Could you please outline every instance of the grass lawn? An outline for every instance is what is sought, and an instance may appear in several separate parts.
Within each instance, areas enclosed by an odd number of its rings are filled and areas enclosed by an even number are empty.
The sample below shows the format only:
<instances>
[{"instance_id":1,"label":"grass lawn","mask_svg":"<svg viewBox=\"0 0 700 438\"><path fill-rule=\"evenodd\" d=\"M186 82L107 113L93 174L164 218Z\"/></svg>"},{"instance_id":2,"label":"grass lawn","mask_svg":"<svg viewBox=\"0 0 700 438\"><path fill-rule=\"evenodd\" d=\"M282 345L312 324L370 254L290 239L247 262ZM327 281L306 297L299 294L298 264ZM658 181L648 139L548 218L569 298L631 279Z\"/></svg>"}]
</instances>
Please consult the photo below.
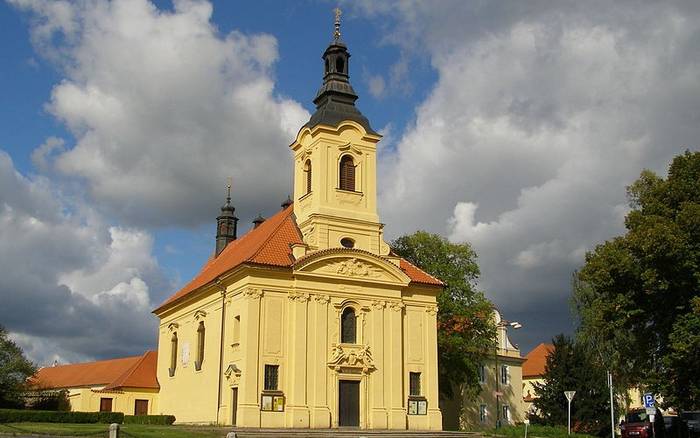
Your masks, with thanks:
<instances>
[{"instance_id":1,"label":"grass lawn","mask_svg":"<svg viewBox=\"0 0 700 438\"><path fill-rule=\"evenodd\" d=\"M528 438L568 438L567 428L563 426L550 426L534 425L530 424L528 427ZM497 429L494 428L478 430L486 436L513 438L523 438L525 431L525 425L519 425L517 426L508 426ZM599 438L597 437L585 434L572 433L570 437L573 438Z\"/></svg>"},{"instance_id":2,"label":"grass lawn","mask_svg":"<svg viewBox=\"0 0 700 438\"><path fill-rule=\"evenodd\" d=\"M205 438L224 437L227 431L223 427L220 431L210 427L182 426L167 426L126 424L121 426L122 437L151 438L185 438L192 437ZM110 426L105 424L74 424L52 423L12 423L8 424L0 424L0 433L7 433L24 434L31 433L70 436L104 436Z\"/></svg>"}]
</instances>

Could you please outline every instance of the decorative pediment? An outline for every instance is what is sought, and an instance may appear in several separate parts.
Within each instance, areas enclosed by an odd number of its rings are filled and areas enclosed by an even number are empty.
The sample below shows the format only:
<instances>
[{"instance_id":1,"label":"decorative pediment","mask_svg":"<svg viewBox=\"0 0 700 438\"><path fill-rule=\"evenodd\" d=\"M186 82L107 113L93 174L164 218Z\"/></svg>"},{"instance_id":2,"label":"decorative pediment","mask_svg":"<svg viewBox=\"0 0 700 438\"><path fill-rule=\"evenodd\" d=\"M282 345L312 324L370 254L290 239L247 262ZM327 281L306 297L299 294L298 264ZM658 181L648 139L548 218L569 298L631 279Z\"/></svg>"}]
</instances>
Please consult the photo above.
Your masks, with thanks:
<instances>
[{"instance_id":1,"label":"decorative pediment","mask_svg":"<svg viewBox=\"0 0 700 438\"><path fill-rule=\"evenodd\" d=\"M407 285L410 281L409 277L395 265L381 257L363 250L335 248L328 250L324 250L308 254L297 261L294 266L295 272L301 274L307 273L316 275L346 279Z\"/></svg>"},{"instance_id":2,"label":"decorative pediment","mask_svg":"<svg viewBox=\"0 0 700 438\"><path fill-rule=\"evenodd\" d=\"M168 329L170 332L174 332L175 331L179 328L179 324L174 322L169 324L168 325Z\"/></svg>"},{"instance_id":3,"label":"decorative pediment","mask_svg":"<svg viewBox=\"0 0 700 438\"><path fill-rule=\"evenodd\" d=\"M194 314L194 319L197 321L204 319L205 316L206 318L207 312L202 310L197 310Z\"/></svg>"},{"instance_id":4,"label":"decorative pediment","mask_svg":"<svg viewBox=\"0 0 700 438\"><path fill-rule=\"evenodd\" d=\"M339 344L333 346L330 353L330 358L327 364L331 367L338 371L344 368L354 368L360 370L364 373L368 373L376 368L368 345Z\"/></svg>"},{"instance_id":5,"label":"decorative pediment","mask_svg":"<svg viewBox=\"0 0 700 438\"><path fill-rule=\"evenodd\" d=\"M350 143L348 143L345 145L339 146L338 149L343 152L348 151L358 156L362 155L362 151Z\"/></svg>"},{"instance_id":6,"label":"decorative pediment","mask_svg":"<svg viewBox=\"0 0 700 438\"><path fill-rule=\"evenodd\" d=\"M230 364L224 373L225 378L227 379L230 385L235 385L239 383L242 372L235 364Z\"/></svg>"}]
</instances>

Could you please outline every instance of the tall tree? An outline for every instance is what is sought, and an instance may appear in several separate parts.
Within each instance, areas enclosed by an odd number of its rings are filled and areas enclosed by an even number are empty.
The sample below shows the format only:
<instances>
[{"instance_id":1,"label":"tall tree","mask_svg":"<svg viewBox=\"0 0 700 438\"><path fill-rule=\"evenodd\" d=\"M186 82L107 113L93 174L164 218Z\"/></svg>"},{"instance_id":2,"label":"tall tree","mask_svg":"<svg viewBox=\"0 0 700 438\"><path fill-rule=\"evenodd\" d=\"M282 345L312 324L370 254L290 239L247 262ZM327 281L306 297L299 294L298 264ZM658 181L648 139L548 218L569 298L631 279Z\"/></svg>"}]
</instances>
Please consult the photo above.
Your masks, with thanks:
<instances>
[{"instance_id":1,"label":"tall tree","mask_svg":"<svg viewBox=\"0 0 700 438\"><path fill-rule=\"evenodd\" d=\"M37 371L32 363L26 359L21 349L16 343L9 339L8 334L4 327L0 325L0 408L14 408L22 406L21 394L25 387L27 378L33 375Z\"/></svg>"},{"instance_id":2,"label":"tall tree","mask_svg":"<svg viewBox=\"0 0 700 438\"><path fill-rule=\"evenodd\" d=\"M536 397L534 405L538 413L530 417L533 421L549 425L567 425L568 403L563 391L576 391L571 407L571 418L573 430L600 435L606 435L610 429L609 403L606 371L599 365L587 347L562 334L553 338L554 350L547 358L543 377L544 383L534 383Z\"/></svg>"},{"instance_id":3,"label":"tall tree","mask_svg":"<svg viewBox=\"0 0 700 438\"><path fill-rule=\"evenodd\" d=\"M438 308L438 353L440 389L443 396L452 397L454 388L460 386L475 395L480 388L478 381L478 368L488 354L492 354L495 343L495 330L492 305L476 287L476 281L480 273L476 260L476 254L468 243L455 244L438 235L420 231L413 234L404 236L393 241L391 245L394 252L444 282L446 288L437 296Z\"/></svg>"},{"instance_id":4,"label":"tall tree","mask_svg":"<svg viewBox=\"0 0 700 438\"><path fill-rule=\"evenodd\" d=\"M700 361L690 359L698 356L698 342L686 342L698 338L698 325L691 300L700 294L700 152L686 152L673 160L665 179L646 169L628 189L631 210L625 220L626 234L603 243L586 255L585 265L575 276L573 301L580 323L578 337L599 351L601 360L613 371L618 381L628 385L640 385L663 396L665 405L688 409L698 409L699 388L683 384L684 376L700 375Z\"/></svg>"}]
</instances>

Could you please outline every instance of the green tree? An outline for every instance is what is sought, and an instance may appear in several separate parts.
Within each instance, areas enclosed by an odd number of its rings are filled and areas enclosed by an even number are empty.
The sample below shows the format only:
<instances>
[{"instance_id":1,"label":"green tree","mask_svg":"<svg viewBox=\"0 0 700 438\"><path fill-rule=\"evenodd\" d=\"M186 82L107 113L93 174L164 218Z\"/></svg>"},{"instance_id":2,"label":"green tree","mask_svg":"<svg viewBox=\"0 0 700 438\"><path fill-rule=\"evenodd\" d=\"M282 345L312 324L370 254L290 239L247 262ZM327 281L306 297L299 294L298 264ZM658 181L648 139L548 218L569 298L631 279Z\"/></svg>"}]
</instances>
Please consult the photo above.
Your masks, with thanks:
<instances>
[{"instance_id":1,"label":"green tree","mask_svg":"<svg viewBox=\"0 0 700 438\"><path fill-rule=\"evenodd\" d=\"M563 391L576 391L571 407L572 430L604 436L610 431L609 398L606 372L591 355L591 351L585 346L564 335L558 335L553 339L554 351L548 356L543 377L544 383L534 383L536 400L533 402L538 414L530 415L533 422L549 425L567 425L568 413L568 403Z\"/></svg>"},{"instance_id":2,"label":"green tree","mask_svg":"<svg viewBox=\"0 0 700 438\"><path fill-rule=\"evenodd\" d=\"M4 327L0 326L0 408L14 408L23 406L21 395L25 388L27 378L33 375L37 371L32 363L25 358L21 348L16 343L9 339L8 334Z\"/></svg>"},{"instance_id":3,"label":"green tree","mask_svg":"<svg viewBox=\"0 0 700 438\"><path fill-rule=\"evenodd\" d=\"M695 410L700 409L700 382L697 365L700 361L700 297L694 297L692 301L692 312L680 317L675 324L669 338L669 351L663 360L663 371L658 386L663 394L668 394L668 403L673 406L682 406L689 410Z\"/></svg>"},{"instance_id":4,"label":"green tree","mask_svg":"<svg viewBox=\"0 0 700 438\"><path fill-rule=\"evenodd\" d=\"M690 301L700 294L700 152L686 152L673 160L665 179L646 169L628 189L631 210L625 220L626 234L603 243L586 255L585 265L575 276L573 301L579 320L578 337L598 352L600 360L613 371L616 381L624 386L637 385L663 396L665 406L697 410L699 397L698 386L684 385L684 376L700 375L700 361L689 359L697 356L698 344L686 339L697 335L696 314Z\"/></svg>"},{"instance_id":5,"label":"green tree","mask_svg":"<svg viewBox=\"0 0 700 438\"><path fill-rule=\"evenodd\" d=\"M391 245L394 253L404 258L445 283L443 291L437 295L438 309L438 346L439 380L441 394L445 397L452 397L454 388L459 386L473 394L477 394L480 389L478 382L478 367L490 353L492 356L495 345L495 330L492 305L476 287L476 281L480 273L476 260L476 254L468 243L454 244L439 235L419 231L414 234L403 236L393 241Z\"/></svg>"}]
</instances>

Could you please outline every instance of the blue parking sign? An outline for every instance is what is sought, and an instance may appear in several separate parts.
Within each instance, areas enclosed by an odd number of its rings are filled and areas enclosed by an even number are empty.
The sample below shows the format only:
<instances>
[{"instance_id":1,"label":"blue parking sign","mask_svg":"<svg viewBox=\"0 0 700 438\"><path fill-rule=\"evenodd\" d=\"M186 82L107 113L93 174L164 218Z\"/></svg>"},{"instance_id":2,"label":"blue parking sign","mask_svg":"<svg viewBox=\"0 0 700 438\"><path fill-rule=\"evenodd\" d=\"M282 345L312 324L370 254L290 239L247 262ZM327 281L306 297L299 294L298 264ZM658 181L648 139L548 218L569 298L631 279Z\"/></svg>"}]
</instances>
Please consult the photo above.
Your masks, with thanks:
<instances>
[{"instance_id":1,"label":"blue parking sign","mask_svg":"<svg viewBox=\"0 0 700 438\"><path fill-rule=\"evenodd\" d=\"M644 405L645 408L654 408L655 404L655 400L653 394L651 393L645 393L643 397Z\"/></svg>"}]
</instances>

